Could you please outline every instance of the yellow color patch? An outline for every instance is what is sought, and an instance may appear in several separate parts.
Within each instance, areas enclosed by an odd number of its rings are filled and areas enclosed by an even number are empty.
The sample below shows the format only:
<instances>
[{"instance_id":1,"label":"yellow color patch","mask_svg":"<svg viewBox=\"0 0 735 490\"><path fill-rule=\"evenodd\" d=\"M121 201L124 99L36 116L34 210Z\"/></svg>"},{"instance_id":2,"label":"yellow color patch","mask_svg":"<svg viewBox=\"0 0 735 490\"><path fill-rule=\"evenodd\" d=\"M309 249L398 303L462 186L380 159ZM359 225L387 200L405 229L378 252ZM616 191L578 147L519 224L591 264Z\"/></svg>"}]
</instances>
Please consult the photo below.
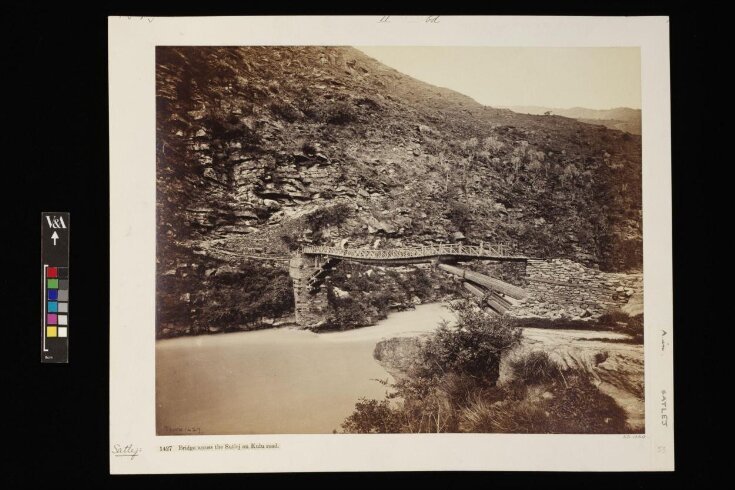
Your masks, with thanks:
<instances>
[{"instance_id":1,"label":"yellow color patch","mask_svg":"<svg viewBox=\"0 0 735 490\"><path fill-rule=\"evenodd\" d=\"M47 326L47 337L57 337L57 327L55 326Z\"/></svg>"}]
</instances>

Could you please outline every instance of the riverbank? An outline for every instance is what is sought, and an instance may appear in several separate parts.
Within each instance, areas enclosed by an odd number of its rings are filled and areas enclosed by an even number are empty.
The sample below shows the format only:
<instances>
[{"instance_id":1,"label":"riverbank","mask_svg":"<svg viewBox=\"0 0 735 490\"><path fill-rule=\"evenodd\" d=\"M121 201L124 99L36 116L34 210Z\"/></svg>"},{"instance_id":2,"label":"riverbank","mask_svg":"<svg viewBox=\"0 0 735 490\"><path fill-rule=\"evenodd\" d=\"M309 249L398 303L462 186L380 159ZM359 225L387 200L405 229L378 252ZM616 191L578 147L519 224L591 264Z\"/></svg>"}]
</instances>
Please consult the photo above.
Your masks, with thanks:
<instances>
[{"instance_id":1,"label":"riverbank","mask_svg":"<svg viewBox=\"0 0 735 490\"><path fill-rule=\"evenodd\" d=\"M414 310L394 313L374 326L338 332L316 333L306 330L288 327L214 335L201 335L158 340L156 344L156 426L158 435L175 435L186 429L196 430L198 434L253 434L282 433L305 434L330 433L337 430L361 397L384 399L388 387L378 381L393 383L393 377L373 356L375 345L384 338L409 337L424 334L436 329L442 319L450 319L451 315L443 304L417 305Z\"/></svg>"},{"instance_id":2,"label":"riverbank","mask_svg":"<svg viewBox=\"0 0 735 490\"><path fill-rule=\"evenodd\" d=\"M596 330L545 329L523 327L520 343L502 354L496 388L489 391L481 390L458 400L447 394L446 407L459 403L454 409L445 409L444 418L449 413L461 421L468 415L473 422L458 423L456 430L514 432L568 432L604 431L642 433L644 429L644 359L643 346L626 333ZM374 353L376 358L394 378L410 384L416 382L413 363L422 357L422 339L414 338L387 338L377 344ZM542 415L550 412L575 413L589 423L551 422ZM588 405L593 398L608 409L611 425L600 423L598 409ZM456 378L439 383L435 396L444 399L442 393L456 382ZM521 367L521 377L534 372L531 381L519 380L519 366L532 366L529 371L527 367ZM517 416L522 418L498 423L498 417L513 419ZM536 413L538 417L525 420L529 413ZM476 416L486 421L477 424ZM470 405L463 406L471 399Z\"/></svg>"}]
</instances>

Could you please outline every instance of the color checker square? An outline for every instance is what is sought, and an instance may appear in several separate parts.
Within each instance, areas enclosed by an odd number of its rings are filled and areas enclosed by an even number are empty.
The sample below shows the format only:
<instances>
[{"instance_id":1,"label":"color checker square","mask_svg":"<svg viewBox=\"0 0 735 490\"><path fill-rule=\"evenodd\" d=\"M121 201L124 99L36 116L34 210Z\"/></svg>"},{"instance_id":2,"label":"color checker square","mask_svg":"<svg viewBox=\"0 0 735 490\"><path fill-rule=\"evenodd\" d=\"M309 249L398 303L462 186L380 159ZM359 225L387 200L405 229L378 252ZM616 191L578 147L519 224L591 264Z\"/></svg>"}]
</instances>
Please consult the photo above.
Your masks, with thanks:
<instances>
[{"instance_id":1,"label":"color checker square","mask_svg":"<svg viewBox=\"0 0 735 490\"><path fill-rule=\"evenodd\" d=\"M60 337L64 338L68 336L67 333L67 327L59 327L58 330L58 337Z\"/></svg>"},{"instance_id":2,"label":"color checker square","mask_svg":"<svg viewBox=\"0 0 735 490\"><path fill-rule=\"evenodd\" d=\"M47 282L47 287L50 289L57 289L58 287L58 279L48 279Z\"/></svg>"},{"instance_id":3,"label":"color checker square","mask_svg":"<svg viewBox=\"0 0 735 490\"><path fill-rule=\"evenodd\" d=\"M54 313L58 311L58 303L56 302L50 301L49 303L48 301L48 306L47 311L50 313Z\"/></svg>"},{"instance_id":4,"label":"color checker square","mask_svg":"<svg viewBox=\"0 0 735 490\"><path fill-rule=\"evenodd\" d=\"M48 314L47 317L47 324L53 324L53 325L57 324L57 314Z\"/></svg>"},{"instance_id":5,"label":"color checker square","mask_svg":"<svg viewBox=\"0 0 735 490\"><path fill-rule=\"evenodd\" d=\"M50 278L56 278L57 276L57 268L55 267L49 267L47 270L47 277Z\"/></svg>"},{"instance_id":6,"label":"color checker square","mask_svg":"<svg viewBox=\"0 0 735 490\"><path fill-rule=\"evenodd\" d=\"M58 315L58 325L67 325L68 319L67 315L65 315L61 314L63 315Z\"/></svg>"},{"instance_id":7,"label":"color checker square","mask_svg":"<svg viewBox=\"0 0 735 490\"><path fill-rule=\"evenodd\" d=\"M68 303L64 302L59 302L57 308L59 313L67 313L68 311Z\"/></svg>"},{"instance_id":8,"label":"color checker square","mask_svg":"<svg viewBox=\"0 0 735 490\"><path fill-rule=\"evenodd\" d=\"M55 326L48 326L47 329L47 337L57 337L57 327Z\"/></svg>"},{"instance_id":9,"label":"color checker square","mask_svg":"<svg viewBox=\"0 0 735 490\"><path fill-rule=\"evenodd\" d=\"M58 300L61 301L68 301L68 290L58 290Z\"/></svg>"},{"instance_id":10,"label":"color checker square","mask_svg":"<svg viewBox=\"0 0 735 490\"><path fill-rule=\"evenodd\" d=\"M48 292L48 299L51 300L56 300L58 296L58 290L54 289L50 289L46 292Z\"/></svg>"},{"instance_id":11,"label":"color checker square","mask_svg":"<svg viewBox=\"0 0 735 490\"><path fill-rule=\"evenodd\" d=\"M60 279L68 279L69 275L69 268L65 267L59 267L57 270L57 277Z\"/></svg>"}]
</instances>

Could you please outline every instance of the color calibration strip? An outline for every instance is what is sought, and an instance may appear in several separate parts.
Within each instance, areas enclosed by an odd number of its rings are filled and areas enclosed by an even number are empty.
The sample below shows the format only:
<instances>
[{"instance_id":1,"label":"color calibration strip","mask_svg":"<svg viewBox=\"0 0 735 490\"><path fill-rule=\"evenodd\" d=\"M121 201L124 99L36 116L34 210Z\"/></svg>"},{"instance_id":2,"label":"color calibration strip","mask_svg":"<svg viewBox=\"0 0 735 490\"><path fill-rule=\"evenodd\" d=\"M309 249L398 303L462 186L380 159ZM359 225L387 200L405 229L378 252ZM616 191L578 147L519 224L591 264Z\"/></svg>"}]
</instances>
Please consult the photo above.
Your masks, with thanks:
<instances>
[{"instance_id":1,"label":"color calibration strip","mask_svg":"<svg viewBox=\"0 0 735 490\"><path fill-rule=\"evenodd\" d=\"M46 267L47 306L46 313L46 338L64 338L68 337L68 316L69 311L68 294L69 290L68 271L68 267Z\"/></svg>"},{"instance_id":2,"label":"color calibration strip","mask_svg":"<svg viewBox=\"0 0 735 490\"><path fill-rule=\"evenodd\" d=\"M69 213L42 213L42 281L43 301L42 342L41 363L67 363L68 359L70 319L69 314L69 234L70 228Z\"/></svg>"}]
</instances>

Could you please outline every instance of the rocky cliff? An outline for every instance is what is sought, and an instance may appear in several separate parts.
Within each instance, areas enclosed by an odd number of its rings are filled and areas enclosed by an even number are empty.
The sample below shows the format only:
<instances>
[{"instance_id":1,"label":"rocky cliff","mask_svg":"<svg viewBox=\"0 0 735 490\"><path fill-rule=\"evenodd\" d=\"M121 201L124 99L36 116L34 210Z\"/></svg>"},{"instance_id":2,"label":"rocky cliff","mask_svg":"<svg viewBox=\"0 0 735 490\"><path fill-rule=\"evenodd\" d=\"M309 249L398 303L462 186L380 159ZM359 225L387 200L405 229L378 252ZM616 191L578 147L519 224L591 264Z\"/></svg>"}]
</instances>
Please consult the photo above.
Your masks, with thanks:
<instances>
[{"instance_id":1,"label":"rocky cliff","mask_svg":"<svg viewBox=\"0 0 735 490\"><path fill-rule=\"evenodd\" d=\"M215 314L223 322L244 323L288 313L287 276L278 262L258 261L243 267L243 257L284 254L304 243L342 244L347 239L351 246L388 247L457 240L511 243L527 255L542 258L566 258L605 270L622 271L641 267L641 139L634 135L557 116L532 116L484 106L459 93L425 84L378 63L354 48L334 47L159 47L156 52L157 152L158 304L159 327L185 322L192 334L210 328ZM248 314L246 296L255 294L263 306L258 315ZM257 296L264 284L259 280L247 281L261 268L272 290Z\"/></svg>"}]
</instances>

